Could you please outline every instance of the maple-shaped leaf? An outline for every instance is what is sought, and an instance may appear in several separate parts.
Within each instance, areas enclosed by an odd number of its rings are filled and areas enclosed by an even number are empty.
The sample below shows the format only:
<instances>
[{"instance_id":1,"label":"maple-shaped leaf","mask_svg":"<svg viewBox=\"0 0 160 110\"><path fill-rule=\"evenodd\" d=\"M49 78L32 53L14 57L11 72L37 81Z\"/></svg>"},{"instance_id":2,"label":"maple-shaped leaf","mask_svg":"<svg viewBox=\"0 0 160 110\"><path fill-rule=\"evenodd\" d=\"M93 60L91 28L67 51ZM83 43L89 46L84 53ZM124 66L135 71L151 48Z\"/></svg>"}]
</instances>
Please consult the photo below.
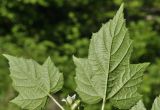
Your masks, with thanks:
<instances>
[{"instance_id":1,"label":"maple-shaped leaf","mask_svg":"<svg viewBox=\"0 0 160 110\"><path fill-rule=\"evenodd\" d=\"M102 100L103 100L102 109L103 110L107 99L108 100L112 103L112 105L121 109L128 109L132 107L134 105L140 100L141 96L137 91L142 80L143 73L145 69L148 65L148 63L134 64L130 64L130 58L132 50L132 41L129 37L128 28L127 30L126 25L123 13L123 3L120 8L116 14L113 19L112 19L108 22L102 25L102 26L98 32L93 34L90 42L88 58L79 58L73 57L74 62L76 66L76 75L75 79L77 86L76 90L79 95L82 99L85 102L89 104L93 104L97 103Z\"/></svg>"},{"instance_id":2,"label":"maple-shaped leaf","mask_svg":"<svg viewBox=\"0 0 160 110\"><path fill-rule=\"evenodd\" d=\"M54 93L58 91L62 88L63 84L63 74L59 72L59 71L55 66L53 62L51 61L50 57L47 59L43 65L38 64L37 62L31 59L18 58L10 55L5 55L7 54L3 55L9 60L10 70L10 76L12 80L14 89L20 94L14 99L11 102L16 104L22 108L23 109L35 110L39 110L44 107L45 104L48 96L50 96L50 93Z\"/></svg>"}]
</instances>

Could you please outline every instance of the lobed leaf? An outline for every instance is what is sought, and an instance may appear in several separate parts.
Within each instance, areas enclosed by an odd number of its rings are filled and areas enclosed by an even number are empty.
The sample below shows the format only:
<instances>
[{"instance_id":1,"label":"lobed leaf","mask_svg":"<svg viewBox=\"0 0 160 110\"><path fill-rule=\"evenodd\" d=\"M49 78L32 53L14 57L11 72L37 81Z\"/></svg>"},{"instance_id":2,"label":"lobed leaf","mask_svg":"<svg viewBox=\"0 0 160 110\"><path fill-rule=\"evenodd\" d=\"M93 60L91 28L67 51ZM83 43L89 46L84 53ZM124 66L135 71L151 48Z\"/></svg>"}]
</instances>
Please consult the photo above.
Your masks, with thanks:
<instances>
[{"instance_id":1,"label":"lobed leaf","mask_svg":"<svg viewBox=\"0 0 160 110\"><path fill-rule=\"evenodd\" d=\"M125 23L123 12L123 3L120 8L112 20L111 20L105 24L103 24L101 28L98 32L93 34L90 42L88 58L79 58L73 57L74 62L76 66L76 75L75 79L77 86L76 90L79 95L82 99L85 102L89 104L94 104L102 100L105 102L105 100L109 100L114 106L119 108L122 109L128 109L132 107L134 105L140 100L141 96L137 91L139 86L142 81L143 71L144 73L145 68L149 65L148 63L136 64L130 64L130 59L132 48L132 41L129 37L128 29L126 28Z\"/></svg>"},{"instance_id":2,"label":"lobed leaf","mask_svg":"<svg viewBox=\"0 0 160 110\"><path fill-rule=\"evenodd\" d=\"M16 98L11 101L19 106L23 109L36 110L38 110L44 107L45 103L46 103L47 97L51 92L54 93L58 91L62 88L63 84L63 74L59 72L59 71L55 66L53 62L52 62L50 58L47 59L43 65L38 64L38 63L31 59L18 58L13 56L7 55L5 54L4 56L9 60L10 70L10 76L13 82L13 86L14 88L19 94Z\"/></svg>"}]
</instances>

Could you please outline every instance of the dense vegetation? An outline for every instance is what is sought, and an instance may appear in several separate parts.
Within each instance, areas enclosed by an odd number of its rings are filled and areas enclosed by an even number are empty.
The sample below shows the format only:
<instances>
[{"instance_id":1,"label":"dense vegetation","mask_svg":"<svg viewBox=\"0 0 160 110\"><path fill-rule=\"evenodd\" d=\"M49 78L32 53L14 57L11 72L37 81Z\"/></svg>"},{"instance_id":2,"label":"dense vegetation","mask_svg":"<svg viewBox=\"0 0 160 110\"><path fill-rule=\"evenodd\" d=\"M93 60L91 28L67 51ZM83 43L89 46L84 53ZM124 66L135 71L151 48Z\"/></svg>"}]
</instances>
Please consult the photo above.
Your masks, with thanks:
<instances>
[{"instance_id":1,"label":"dense vegetation","mask_svg":"<svg viewBox=\"0 0 160 110\"><path fill-rule=\"evenodd\" d=\"M110 1L106 0L99 1L93 0L67 0L69 1L61 0L14 0L0 0L0 53L5 53L18 56L24 56L27 58L32 58L42 63L49 55L59 68L64 72L64 76L65 84L63 90L63 95L61 91L55 96L65 97L75 89L75 85L74 80L75 72L72 59L71 59L73 54L80 57L86 57L87 55L89 40L91 37L91 32L96 32L101 27L101 23L108 21L109 18L112 18L122 1L123 0L114 0ZM144 80L140 92L144 94L144 102L147 108L151 108L152 103L156 96L158 96L160 92L160 47L160 18L158 15L160 12L160 4L159 0L134 0L130 1L125 0L125 18L127 19L131 37L134 41L134 50L131 61L134 63L141 62L150 62L152 63L148 69L145 74ZM8 74L7 64L4 58L1 55L0 60L0 70L0 109L7 110L17 110L19 109L14 105L7 102L14 97L17 93L13 91ZM113 109L108 102L108 104L106 107L107 110ZM92 110L97 109L99 105L94 105L96 106L92 106ZM53 105L48 104L48 109L52 108ZM86 110L91 110L89 105L88 107L87 105Z\"/></svg>"}]
</instances>

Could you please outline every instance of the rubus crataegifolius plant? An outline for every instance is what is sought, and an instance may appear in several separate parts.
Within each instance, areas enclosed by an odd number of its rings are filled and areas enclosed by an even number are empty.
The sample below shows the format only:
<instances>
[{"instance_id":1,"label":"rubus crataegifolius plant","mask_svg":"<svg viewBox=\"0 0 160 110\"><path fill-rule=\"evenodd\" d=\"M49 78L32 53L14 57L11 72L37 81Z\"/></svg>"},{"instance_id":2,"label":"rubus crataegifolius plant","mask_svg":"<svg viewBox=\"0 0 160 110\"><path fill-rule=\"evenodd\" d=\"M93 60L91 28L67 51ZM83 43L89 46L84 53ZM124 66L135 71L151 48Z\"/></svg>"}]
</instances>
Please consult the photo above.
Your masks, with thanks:
<instances>
[{"instance_id":1,"label":"rubus crataegifolius plant","mask_svg":"<svg viewBox=\"0 0 160 110\"><path fill-rule=\"evenodd\" d=\"M134 105L141 99L141 95L137 92L139 86L142 81L143 71L144 73L145 68L149 65L148 63L136 64L130 64L130 59L132 48L132 41L129 37L129 34L127 29L125 25L125 21L123 13L123 3L120 8L112 20L111 20L105 24L103 24L101 28L98 32L93 34L90 42L88 58L79 58L73 57L75 65L76 65L76 75L75 80L77 85L77 89L76 90L79 95L83 101L89 104L93 104L97 103L102 100L102 106L101 110L104 110L104 107L107 99L108 100L112 103L112 105L119 108L120 109L128 109L132 107Z\"/></svg>"},{"instance_id":2,"label":"rubus crataegifolius plant","mask_svg":"<svg viewBox=\"0 0 160 110\"><path fill-rule=\"evenodd\" d=\"M43 65L38 64L38 63L31 59L27 59L14 57L9 55L4 55L9 61L10 68L10 72L11 72L10 76L12 79L14 88L19 94L16 98L11 101L19 106L23 109L35 110L39 110L45 106L47 99L48 96L52 98L55 103L59 105L59 107L63 109L56 100L52 97L50 93L54 93L58 91L62 88L63 84L63 74L56 68L54 64L49 57Z\"/></svg>"},{"instance_id":3,"label":"rubus crataegifolius plant","mask_svg":"<svg viewBox=\"0 0 160 110\"><path fill-rule=\"evenodd\" d=\"M131 107L135 105L141 99L141 95L138 93L138 89L142 81L143 73L145 69L150 63L130 64L130 58L132 50L132 41L129 37L128 29L127 30L123 13L123 3L120 8L112 20L102 25L101 29L96 33L93 34L90 42L88 58L79 58L73 57L74 62L76 66L76 75L75 79L77 86L76 91L79 95L83 102L90 104L94 104L98 103L102 100L102 105L101 110L105 110L105 106L106 100L110 101L112 105L120 109L131 109ZM19 58L5 54L4 56L9 60L10 70L11 73L10 76L13 82L13 86L15 90L19 93L17 97L11 101L19 106L24 109L34 110L38 110L43 109L46 103L47 97L49 97L59 106L61 110L66 110L63 106L59 104L51 94L51 93L55 93L61 89L63 85L63 74L57 69L49 57L42 66L38 63L31 59ZM70 97L63 100L69 105L71 110L79 109L79 105L80 101ZM156 108L151 110L157 110Z\"/></svg>"}]
</instances>

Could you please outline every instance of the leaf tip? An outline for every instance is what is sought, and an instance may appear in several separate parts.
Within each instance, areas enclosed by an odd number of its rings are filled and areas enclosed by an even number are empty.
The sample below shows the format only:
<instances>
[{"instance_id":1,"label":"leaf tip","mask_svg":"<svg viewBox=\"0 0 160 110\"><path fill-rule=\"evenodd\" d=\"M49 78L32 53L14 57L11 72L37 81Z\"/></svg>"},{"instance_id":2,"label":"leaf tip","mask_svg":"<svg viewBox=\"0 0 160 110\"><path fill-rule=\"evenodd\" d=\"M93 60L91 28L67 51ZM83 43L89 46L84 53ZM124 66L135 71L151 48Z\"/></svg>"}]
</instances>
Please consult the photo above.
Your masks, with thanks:
<instances>
[{"instance_id":1,"label":"leaf tip","mask_svg":"<svg viewBox=\"0 0 160 110\"><path fill-rule=\"evenodd\" d=\"M77 62L78 60L78 58L73 55L72 57L74 62Z\"/></svg>"},{"instance_id":2,"label":"leaf tip","mask_svg":"<svg viewBox=\"0 0 160 110\"><path fill-rule=\"evenodd\" d=\"M122 8L123 10L124 6L124 2L123 4L122 2L120 8Z\"/></svg>"},{"instance_id":3,"label":"leaf tip","mask_svg":"<svg viewBox=\"0 0 160 110\"><path fill-rule=\"evenodd\" d=\"M124 3L122 3L118 11L116 12L120 14L121 13L123 13L124 7Z\"/></svg>"},{"instance_id":4,"label":"leaf tip","mask_svg":"<svg viewBox=\"0 0 160 110\"><path fill-rule=\"evenodd\" d=\"M50 60L51 60L51 57L49 55L47 59Z\"/></svg>"},{"instance_id":5,"label":"leaf tip","mask_svg":"<svg viewBox=\"0 0 160 110\"><path fill-rule=\"evenodd\" d=\"M43 64L44 65L46 65L50 63L53 63L51 57L49 55L48 57Z\"/></svg>"},{"instance_id":6,"label":"leaf tip","mask_svg":"<svg viewBox=\"0 0 160 110\"><path fill-rule=\"evenodd\" d=\"M151 64L149 62L145 62L147 63L144 63L145 67L147 67Z\"/></svg>"},{"instance_id":7,"label":"leaf tip","mask_svg":"<svg viewBox=\"0 0 160 110\"><path fill-rule=\"evenodd\" d=\"M45 60L49 62L50 60L52 63L52 60L50 56L47 56L49 57Z\"/></svg>"},{"instance_id":8,"label":"leaf tip","mask_svg":"<svg viewBox=\"0 0 160 110\"><path fill-rule=\"evenodd\" d=\"M8 102L15 104L18 104L16 102L16 98L13 99Z\"/></svg>"},{"instance_id":9,"label":"leaf tip","mask_svg":"<svg viewBox=\"0 0 160 110\"><path fill-rule=\"evenodd\" d=\"M77 59L76 58L75 55L72 55L73 60Z\"/></svg>"},{"instance_id":10,"label":"leaf tip","mask_svg":"<svg viewBox=\"0 0 160 110\"><path fill-rule=\"evenodd\" d=\"M2 54L5 58L9 60L12 56L7 54Z\"/></svg>"}]
</instances>

